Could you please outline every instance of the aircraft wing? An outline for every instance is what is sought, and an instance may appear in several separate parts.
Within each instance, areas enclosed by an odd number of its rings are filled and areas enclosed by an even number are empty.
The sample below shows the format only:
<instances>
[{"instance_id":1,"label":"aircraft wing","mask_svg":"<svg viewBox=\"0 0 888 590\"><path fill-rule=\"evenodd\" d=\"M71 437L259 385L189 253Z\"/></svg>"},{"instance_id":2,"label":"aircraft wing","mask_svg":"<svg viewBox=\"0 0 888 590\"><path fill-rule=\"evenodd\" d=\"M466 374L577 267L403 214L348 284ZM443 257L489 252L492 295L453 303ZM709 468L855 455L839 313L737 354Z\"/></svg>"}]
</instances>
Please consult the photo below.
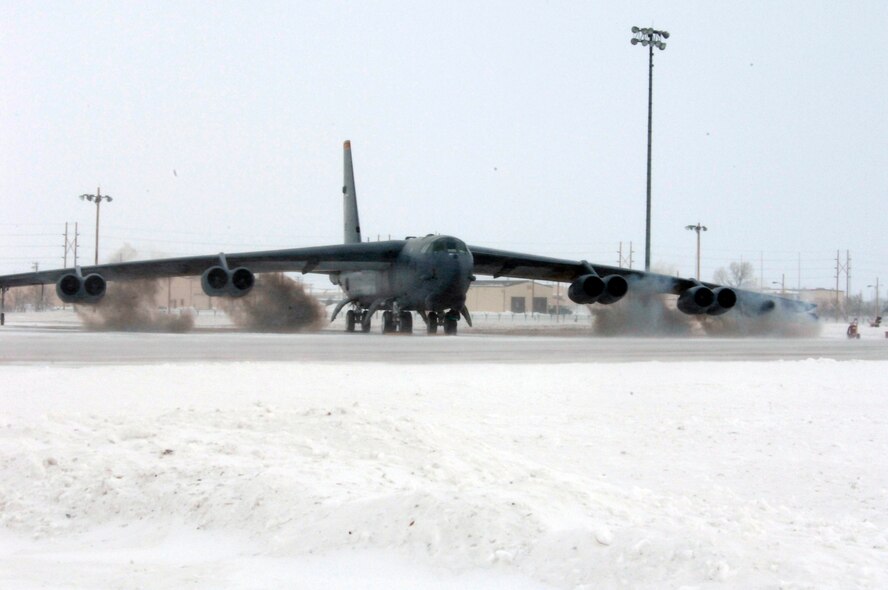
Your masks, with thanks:
<instances>
[{"instance_id":1,"label":"aircraft wing","mask_svg":"<svg viewBox=\"0 0 888 590\"><path fill-rule=\"evenodd\" d=\"M511 252L482 247L468 246L474 257L474 272L481 275L561 282L571 282L593 271L599 276L620 275L626 279L632 290L650 293L658 293L679 295L686 290L701 284L711 289L716 289L722 285L637 270L578 261ZM768 311L777 307L793 312L811 312L817 305L782 297L732 287L742 307L753 312Z\"/></svg>"},{"instance_id":2,"label":"aircraft wing","mask_svg":"<svg viewBox=\"0 0 888 590\"><path fill-rule=\"evenodd\" d=\"M255 252L224 254L229 268L245 267L255 273L275 272L332 273L343 271L381 270L389 267L399 254L403 243L398 241L378 242L335 245ZM81 271L84 276L97 272L108 281L200 275L209 268L220 264L221 258L218 254L213 255L160 259L82 266ZM63 276L74 271L69 268L0 276L0 287L4 288L55 283Z\"/></svg>"},{"instance_id":3,"label":"aircraft wing","mask_svg":"<svg viewBox=\"0 0 888 590\"><path fill-rule=\"evenodd\" d=\"M469 246L474 258L474 270L477 274L488 275L498 278L506 277L565 282L571 282L579 277L590 273L590 269L600 276L616 274L624 277L630 281L643 279L650 281L655 291L667 293L678 293L696 284L691 280L636 270L578 261L511 252L481 247Z\"/></svg>"}]
</instances>

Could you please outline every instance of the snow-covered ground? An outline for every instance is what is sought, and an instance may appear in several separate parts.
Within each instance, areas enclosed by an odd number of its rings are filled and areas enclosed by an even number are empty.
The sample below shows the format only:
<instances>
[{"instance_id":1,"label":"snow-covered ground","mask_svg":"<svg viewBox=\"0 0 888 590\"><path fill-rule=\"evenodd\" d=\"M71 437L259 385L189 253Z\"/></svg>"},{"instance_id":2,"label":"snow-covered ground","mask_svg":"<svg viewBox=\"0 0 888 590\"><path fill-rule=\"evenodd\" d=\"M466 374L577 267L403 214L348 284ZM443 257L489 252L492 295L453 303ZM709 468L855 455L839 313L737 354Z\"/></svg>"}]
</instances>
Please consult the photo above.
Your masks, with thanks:
<instances>
[{"instance_id":1,"label":"snow-covered ground","mask_svg":"<svg viewBox=\"0 0 888 590\"><path fill-rule=\"evenodd\" d=\"M792 362L702 362L579 364L510 364L188 363L97 367L3 366L0 400L0 588L888 588L888 362L810 360Z\"/></svg>"}]
</instances>

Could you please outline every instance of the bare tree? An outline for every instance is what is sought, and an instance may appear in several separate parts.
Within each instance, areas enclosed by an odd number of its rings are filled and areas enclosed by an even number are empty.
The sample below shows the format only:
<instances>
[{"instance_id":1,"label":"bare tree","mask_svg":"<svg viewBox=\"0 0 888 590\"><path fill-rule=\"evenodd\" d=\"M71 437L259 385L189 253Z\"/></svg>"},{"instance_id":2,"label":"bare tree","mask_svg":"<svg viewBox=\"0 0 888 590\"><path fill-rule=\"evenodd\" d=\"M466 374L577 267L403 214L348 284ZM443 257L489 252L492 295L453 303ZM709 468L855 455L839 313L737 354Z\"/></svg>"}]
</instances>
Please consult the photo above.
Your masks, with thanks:
<instances>
[{"instance_id":1,"label":"bare tree","mask_svg":"<svg viewBox=\"0 0 888 590\"><path fill-rule=\"evenodd\" d=\"M752 264L747 261L742 262L731 262L727 270L723 266L715 271L713 279L716 283L738 288L743 287L749 288L755 286L755 270Z\"/></svg>"}]
</instances>

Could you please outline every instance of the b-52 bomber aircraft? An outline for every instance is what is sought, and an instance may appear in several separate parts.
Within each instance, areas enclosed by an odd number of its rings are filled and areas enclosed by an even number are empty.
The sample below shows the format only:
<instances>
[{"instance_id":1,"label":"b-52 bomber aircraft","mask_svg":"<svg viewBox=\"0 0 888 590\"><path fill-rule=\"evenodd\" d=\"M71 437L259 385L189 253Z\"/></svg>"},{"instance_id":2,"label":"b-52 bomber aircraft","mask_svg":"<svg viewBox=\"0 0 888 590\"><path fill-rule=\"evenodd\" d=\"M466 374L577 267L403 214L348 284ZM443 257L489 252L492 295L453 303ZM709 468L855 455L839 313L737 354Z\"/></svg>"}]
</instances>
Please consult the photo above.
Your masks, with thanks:
<instances>
[{"instance_id":1,"label":"b-52 bomber aircraft","mask_svg":"<svg viewBox=\"0 0 888 590\"><path fill-rule=\"evenodd\" d=\"M282 272L322 273L342 288L346 296L335 308L331 321L346 307L346 330L368 332L375 312L382 311L382 333L413 332L413 311L418 312L432 335L442 326L445 334L456 334L460 316L471 326L471 315L465 304L467 291L477 275L569 282L568 297L577 304L615 304L631 290L677 295L677 308L687 314L719 315L735 310L748 315L768 314L779 308L800 313L809 312L815 307L811 304L693 280L605 265L470 246L454 236L439 235L375 242L362 242L358 212L350 142L344 142L344 244L265 251L124 262L0 276L0 293L12 287L55 283L57 295L66 304L98 304L106 293L107 282L179 276L201 276L202 289L208 296L244 297L254 286L255 273Z\"/></svg>"}]
</instances>

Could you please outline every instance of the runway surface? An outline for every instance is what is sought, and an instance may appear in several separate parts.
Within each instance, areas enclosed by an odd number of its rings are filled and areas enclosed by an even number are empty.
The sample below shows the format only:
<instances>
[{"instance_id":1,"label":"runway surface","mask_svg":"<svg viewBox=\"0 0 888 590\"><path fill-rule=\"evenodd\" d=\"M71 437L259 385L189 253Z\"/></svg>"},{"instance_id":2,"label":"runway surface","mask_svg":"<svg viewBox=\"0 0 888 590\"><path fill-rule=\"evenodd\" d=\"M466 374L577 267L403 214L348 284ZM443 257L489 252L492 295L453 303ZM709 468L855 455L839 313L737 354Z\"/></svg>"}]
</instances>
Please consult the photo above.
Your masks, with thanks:
<instances>
[{"instance_id":1,"label":"runway surface","mask_svg":"<svg viewBox=\"0 0 888 590\"><path fill-rule=\"evenodd\" d=\"M88 332L73 326L22 326L8 325L0 329L0 364L64 364L87 365L150 363L279 361L413 363L544 363L796 360L814 358L841 360L888 360L888 340L874 337L851 341L841 338L826 337L798 339L756 338L608 338L572 334L564 336L519 336L464 333L455 337L416 335L347 334L332 331L304 334L266 334L219 330L207 330L183 334Z\"/></svg>"}]
</instances>

